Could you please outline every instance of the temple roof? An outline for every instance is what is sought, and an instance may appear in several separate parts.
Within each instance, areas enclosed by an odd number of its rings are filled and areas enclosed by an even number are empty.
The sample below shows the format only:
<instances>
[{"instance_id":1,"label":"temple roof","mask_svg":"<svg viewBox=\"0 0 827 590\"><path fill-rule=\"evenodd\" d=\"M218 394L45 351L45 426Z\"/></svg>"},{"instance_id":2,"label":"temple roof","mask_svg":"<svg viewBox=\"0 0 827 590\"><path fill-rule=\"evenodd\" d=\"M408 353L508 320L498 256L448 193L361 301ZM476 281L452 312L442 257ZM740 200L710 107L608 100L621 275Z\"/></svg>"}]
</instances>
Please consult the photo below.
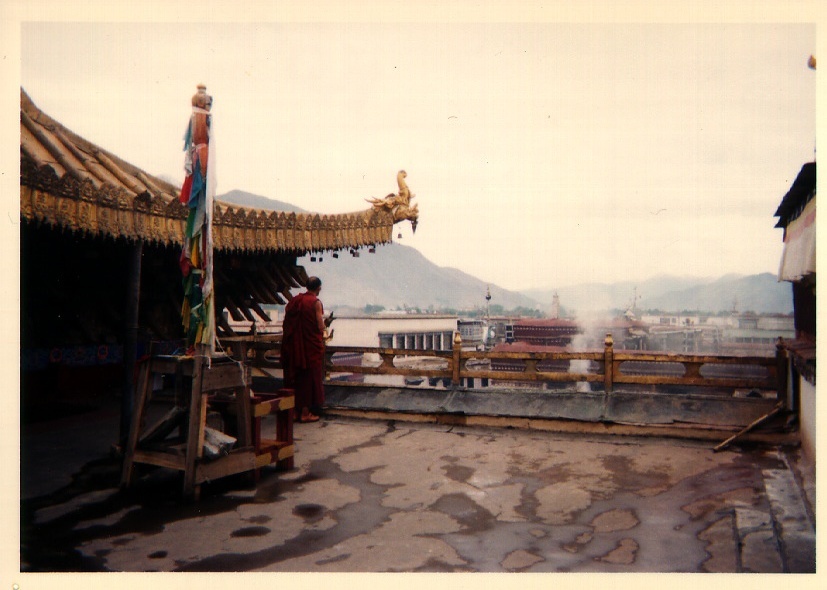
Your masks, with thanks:
<instances>
[{"instance_id":1,"label":"temple roof","mask_svg":"<svg viewBox=\"0 0 827 590\"><path fill-rule=\"evenodd\" d=\"M21 158L20 205L22 218L85 233L167 244L183 245L187 208L178 199L179 187L146 172L74 133L40 110L21 88L20 142ZM391 242L394 222L407 218L415 224L417 212L415 207L401 211L391 193L384 199L372 199L370 208L352 213L326 215L315 213L278 212L227 204L217 200L213 220L214 247L219 250L289 252L296 255L327 250L350 249Z\"/></svg>"},{"instance_id":2,"label":"temple roof","mask_svg":"<svg viewBox=\"0 0 827 590\"><path fill-rule=\"evenodd\" d=\"M800 213L803 207L815 193L816 187L816 162L811 162L803 165L800 171L788 192L785 194L774 215L779 218L775 227L784 228Z\"/></svg>"}]
</instances>

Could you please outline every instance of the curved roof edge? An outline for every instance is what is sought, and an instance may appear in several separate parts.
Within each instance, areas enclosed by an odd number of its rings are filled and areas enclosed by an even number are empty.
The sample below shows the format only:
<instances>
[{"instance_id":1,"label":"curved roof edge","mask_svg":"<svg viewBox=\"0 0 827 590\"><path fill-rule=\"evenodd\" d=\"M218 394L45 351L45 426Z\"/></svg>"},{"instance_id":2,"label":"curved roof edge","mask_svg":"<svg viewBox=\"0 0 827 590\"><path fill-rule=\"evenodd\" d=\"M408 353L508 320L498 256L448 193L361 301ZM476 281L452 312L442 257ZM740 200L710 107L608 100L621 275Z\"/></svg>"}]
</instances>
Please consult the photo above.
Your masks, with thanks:
<instances>
[{"instance_id":1,"label":"curved roof edge","mask_svg":"<svg viewBox=\"0 0 827 590\"><path fill-rule=\"evenodd\" d=\"M177 199L178 187L135 166L79 136L41 111L21 87L20 158L20 210L22 218L85 233L168 244L183 245L187 208ZM399 195L390 194L384 199L371 199L371 208L351 213L337 214L277 212L216 202L213 227L214 248L223 250L292 252L300 256L304 253L355 248L391 242L394 224L407 218L416 226L417 207L399 207Z\"/></svg>"}]
</instances>

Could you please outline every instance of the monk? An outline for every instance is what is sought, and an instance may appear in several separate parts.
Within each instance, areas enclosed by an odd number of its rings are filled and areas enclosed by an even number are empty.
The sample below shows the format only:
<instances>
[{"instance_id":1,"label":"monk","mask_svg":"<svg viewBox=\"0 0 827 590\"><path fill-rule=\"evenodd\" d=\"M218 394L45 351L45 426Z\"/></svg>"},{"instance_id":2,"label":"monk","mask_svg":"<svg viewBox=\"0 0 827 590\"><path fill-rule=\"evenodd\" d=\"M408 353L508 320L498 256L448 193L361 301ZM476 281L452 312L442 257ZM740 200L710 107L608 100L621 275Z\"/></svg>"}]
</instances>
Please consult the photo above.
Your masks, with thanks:
<instances>
[{"instance_id":1,"label":"monk","mask_svg":"<svg viewBox=\"0 0 827 590\"><path fill-rule=\"evenodd\" d=\"M320 408L324 405L324 391L323 387L324 365L325 322L322 302L318 298L321 288L321 280L315 276L309 278L306 284L306 291L296 296L286 305L284 318L281 356L285 387L294 389L295 395L297 418L298 422L314 422L319 420L318 416L312 413L311 409Z\"/></svg>"}]
</instances>

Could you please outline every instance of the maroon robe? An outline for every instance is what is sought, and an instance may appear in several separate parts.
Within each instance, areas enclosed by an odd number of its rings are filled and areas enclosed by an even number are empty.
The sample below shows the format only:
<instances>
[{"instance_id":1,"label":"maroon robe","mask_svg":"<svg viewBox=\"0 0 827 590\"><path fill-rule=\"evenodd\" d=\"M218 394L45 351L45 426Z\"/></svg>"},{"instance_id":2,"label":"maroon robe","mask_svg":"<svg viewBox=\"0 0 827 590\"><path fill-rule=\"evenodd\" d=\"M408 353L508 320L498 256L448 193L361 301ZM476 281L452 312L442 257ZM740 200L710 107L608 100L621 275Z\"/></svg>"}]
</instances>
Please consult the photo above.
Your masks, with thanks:
<instances>
[{"instance_id":1,"label":"maroon robe","mask_svg":"<svg viewBox=\"0 0 827 590\"><path fill-rule=\"evenodd\" d=\"M320 407L324 404L323 378L324 370L324 338L317 319L316 302L321 303L314 293L306 292L297 295L286 305L283 323L283 334L281 348L281 360L284 373L284 386L295 390L296 407L299 411L303 408Z\"/></svg>"}]
</instances>

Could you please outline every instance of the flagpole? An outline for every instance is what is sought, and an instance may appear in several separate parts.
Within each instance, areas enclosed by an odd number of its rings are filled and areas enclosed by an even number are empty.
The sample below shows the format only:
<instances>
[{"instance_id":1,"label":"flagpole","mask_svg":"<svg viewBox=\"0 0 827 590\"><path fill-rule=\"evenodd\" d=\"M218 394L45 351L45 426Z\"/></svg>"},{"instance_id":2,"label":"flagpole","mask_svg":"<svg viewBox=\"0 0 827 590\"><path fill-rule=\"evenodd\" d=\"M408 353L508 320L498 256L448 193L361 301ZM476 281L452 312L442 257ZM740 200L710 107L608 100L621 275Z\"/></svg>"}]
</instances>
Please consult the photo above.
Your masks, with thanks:
<instances>
[{"instance_id":1,"label":"flagpole","mask_svg":"<svg viewBox=\"0 0 827 590\"><path fill-rule=\"evenodd\" d=\"M212 97L206 93L206 86L198 85L196 94L192 98L192 114L184 137L185 165L186 176L179 199L189 210L185 231L184 244L179 262L183 274L184 301L182 308L182 323L186 334L187 354L202 353L211 359L216 347L213 270L213 242L212 225L215 190L214 142L211 116Z\"/></svg>"}]
</instances>

